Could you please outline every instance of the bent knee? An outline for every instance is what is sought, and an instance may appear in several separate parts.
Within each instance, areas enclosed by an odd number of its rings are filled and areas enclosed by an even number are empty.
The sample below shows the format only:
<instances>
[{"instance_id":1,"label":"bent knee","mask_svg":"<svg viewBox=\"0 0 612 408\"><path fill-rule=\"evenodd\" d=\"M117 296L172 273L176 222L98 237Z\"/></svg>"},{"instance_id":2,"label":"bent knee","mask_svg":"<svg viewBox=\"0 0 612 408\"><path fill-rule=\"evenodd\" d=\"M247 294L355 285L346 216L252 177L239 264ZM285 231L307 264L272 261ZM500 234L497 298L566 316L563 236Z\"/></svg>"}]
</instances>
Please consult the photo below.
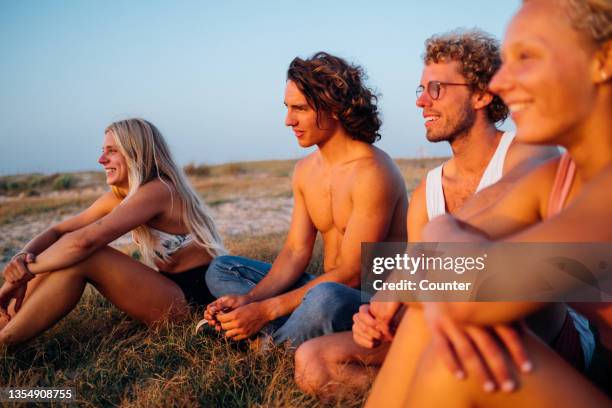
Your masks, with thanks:
<instances>
[{"instance_id":1,"label":"bent knee","mask_svg":"<svg viewBox=\"0 0 612 408\"><path fill-rule=\"evenodd\" d=\"M16 336L15 335L5 328L3 328L0 332L0 345L11 346L9 345L14 345L19 343Z\"/></svg>"},{"instance_id":2,"label":"bent knee","mask_svg":"<svg viewBox=\"0 0 612 408\"><path fill-rule=\"evenodd\" d=\"M189 306L181 290L176 294L170 304L153 314L140 319L146 324L151 326L155 326L166 323L178 323L183 321L189 317L190 313Z\"/></svg>"},{"instance_id":3,"label":"bent knee","mask_svg":"<svg viewBox=\"0 0 612 408\"><path fill-rule=\"evenodd\" d=\"M348 288L341 284L334 282L323 282L309 289L306 293L303 299L303 303L307 303L313 305L321 305L322 309L331 310L336 308L343 303L343 294Z\"/></svg>"},{"instance_id":4,"label":"bent knee","mask_svg":"<svg viewBox=\"0 0 612 408\"><path fill-rule=\"evenodd\" d=\"M321 350L316 339L315 339L304 342L297 349L294 357L296 369L306 369L310 365L317 366L321 365Z\"/></svg>"},{"instance_id":5,"label":"bent knee","mask_svg":"<svg viewBox=\"0 0 612 408\"><path fill-rule=\"evenodd\" d=\"M309 296L326 298L327 297L332 297L336 296L341 293L349 287L342 284L335 282L322 282L312 287L307 293Z\"/></svg>"},{"instance_id":6,"label":"bent knee","mask_svg":"<svg viewBox=\"0 0 612 408\"><path fill-rule=\"evenodd\" d=\"M306 342L299 346L295 353L294 359L295 365L295 381L299 388L304 392L310 394L317 394L325 384L328 376L324 361L321 357L321 352L320 348L315 340L311 340Z\"/></svg>"}]
</instances>

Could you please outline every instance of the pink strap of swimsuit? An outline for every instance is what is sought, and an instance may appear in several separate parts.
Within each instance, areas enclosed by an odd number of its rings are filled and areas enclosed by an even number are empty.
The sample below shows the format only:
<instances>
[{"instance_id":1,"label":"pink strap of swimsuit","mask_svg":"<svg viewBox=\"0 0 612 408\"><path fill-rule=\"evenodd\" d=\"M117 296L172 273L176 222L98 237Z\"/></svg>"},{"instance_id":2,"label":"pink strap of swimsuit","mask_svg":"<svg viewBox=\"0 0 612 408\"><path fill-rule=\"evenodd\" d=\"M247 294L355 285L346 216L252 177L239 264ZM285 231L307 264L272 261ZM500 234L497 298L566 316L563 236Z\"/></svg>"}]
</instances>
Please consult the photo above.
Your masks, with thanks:
<instances>
[{"instance_id":1,"label":"pink strap of swimsuit","mask_svg":"<svg viewBox=\"0 0 612 408\"><path fill-rule=\"evenodd\" d=\"M547 218L551 218L561 212L563 208L571 188L575 172L575 165L568 153L566 153L561 156L551 191L548 205ZM565 321L557 337L551 345L555 351L561 355L565 360L579 370L583 370L585 362L579 334L569 313L567 313Z\"/></svg>"},{"instance_id":2,"label":"pink strap of swimsuit","mask_svg":"<svg viewBox=\"0 0 612 408\"><path fill-rule=\"evenodd\" d=\"M553 185L549 199L547 215L547 219L560 213L563 207L571 188L575 173L575 164L568 153L566 153L561 156Z\"/></svg>"}]
</instances>

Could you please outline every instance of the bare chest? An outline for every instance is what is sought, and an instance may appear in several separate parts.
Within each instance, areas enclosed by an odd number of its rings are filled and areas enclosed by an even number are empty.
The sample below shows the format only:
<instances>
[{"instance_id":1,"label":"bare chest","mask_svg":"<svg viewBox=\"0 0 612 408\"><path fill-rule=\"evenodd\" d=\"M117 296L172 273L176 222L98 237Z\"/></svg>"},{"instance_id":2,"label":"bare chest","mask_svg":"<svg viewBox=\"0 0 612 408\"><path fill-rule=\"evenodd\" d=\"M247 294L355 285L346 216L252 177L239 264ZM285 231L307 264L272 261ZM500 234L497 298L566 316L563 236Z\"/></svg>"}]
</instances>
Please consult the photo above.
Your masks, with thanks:
<instances>
[{"instance_id":1,"label":"bare chest","mask_svg":"<svg viewBox=\"0 0 612 408\"><path fill-rule=\"evenodd\" d=\"M449 213L453 213L461 207L462 207L466 200L476 192L480 179L460 180L462 181L443 179L442 183L445 201L447 210Z\"/></svg>"},{"instance_id":2,"label":"bare chest","mask_svg":"<svg viewBox=\"0 0 612 408\"><path fill-rule=\"evenodd\" d=\"M339 174L326 174L324 172L313 174L312 182L302 188L307 211L311 219L317 230L324 234L334 229L341 234L344 234L352 211L353 205L351 195L351 181L347 175Z\"/></svg>"}]
</instances>

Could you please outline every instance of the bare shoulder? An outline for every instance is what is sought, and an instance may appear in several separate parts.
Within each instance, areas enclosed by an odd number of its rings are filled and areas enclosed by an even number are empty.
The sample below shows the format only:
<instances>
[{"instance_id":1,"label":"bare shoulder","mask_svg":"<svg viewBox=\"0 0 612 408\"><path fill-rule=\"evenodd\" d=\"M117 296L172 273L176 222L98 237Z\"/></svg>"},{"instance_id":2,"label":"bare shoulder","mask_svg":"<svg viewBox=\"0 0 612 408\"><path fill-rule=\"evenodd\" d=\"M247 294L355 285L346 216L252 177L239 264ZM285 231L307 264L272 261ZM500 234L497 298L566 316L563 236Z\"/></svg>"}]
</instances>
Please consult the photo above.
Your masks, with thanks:
<instances>
[{"instance_id":1,"label":"bare shoulder","mask_svg":"<svg viewBox=\"0 0 612 408\"><path fill-rule=\"evenodd\" d=\"M612 193L609 187L612 182L612 164L608 166L592 179L584 184L579 192L557 216L548 219L544 222L535 225L511 237L511 241L522 242L547 242L556 241L561 237L566 242L610 242L612 238L612 229L604 227L612 224Z\"/></svg>"},{"instance_id":2,"label":"bare shoulder","mask_svg":"<svg viewBox=\"0 0 612 408\"><path fill-rule=\"evenodd\" d=\"M155 179L148 182L139 187L132 197L137 198L140 200L155 200L159 202L165 202L165 200L169 200L177 197L177 193L176 189L171 182L166 180Z\"/></svg>"},{"instance_id":3,"label":"bare shoulder","mask_svg":"<svg viewBox=\"0 0 612 408\"><path fill-rule=\"evenodd\" d=\"M111 191L105 193L96 200L86 211L89 211L93 214L98 214L99 216L103 216L111 212L115 208L123 202L123 198L117 196Z\"/></svg>"},{"instance_id":4,"label":"bare shoulder","mask_svg":"<svg viewBox=\"0 0 612 408\"><path fill-rule=\"evenodd\" d=\"M378 203L375 205L395 206L398 201L402 200L407 203L407 198L405 182L398 167L394 162L386 153L379 149L374 148L371 154L364 156L353 162L350 170L350 174L346 179L350 186L353 202L372 203Z\"/></svg>"},{"instance_id":5,"label":"bare shoulder","mask_svg":"<svg viewBox=\"0 0 612 408\"><path fill-rule=\"evenodd\" d=\"M519 201L527 199L535 203L541 217L545 216L551 189L553 185L559 163L560 157L549 159L549 160L533 168L525 175L517 180L513 189L509 191L509 196L515 201Z\"/></svg>"},{"instance_id":6,"label":"bare shoulder","mask_svg":"<svg viewBox=\"0 0 612 408\"><path fill-rule=\"evenodd\" d=\"M544 189L547 186L552 186L557 170L560 160L560 156L550 159L546 160L536 165L527 173L523 179L530 184L536 184Z\"/></svg>"},{"instance_id":7,"label":"bare shoulder","mask_svg":"<svg viewBox=\"0 0 612 408\"><path fill-rule=\"evenodd\" d=\"M95 201L95 205L97 205L101 208L109 210L109 211L121 203L122 199L116 195L112 191L108 191L101 196Z\"/></svg>"},{"instance_id":8,"label":"bare shoulder","mask_svg":"<svg viewBox=\"0 0 612 408\"><path fill-rule=\"evenodd\" d=\"M91 223L105 216L113 211L116 207L120 205L123 199L117 196L111 191L105 193L87 208L74 216L67 219L54 226L57 231L64 233L74 231Z\"/></svg>"},{"instance_id":9,"label":"bare shoulder","mask_svg":"<svg viewBox=\"0 0 612 408\"><path fill-rule=\"evenodd\" d=\"M559 157L560 153L559 149L555 146L529 144L517 141L515 138L509 148L504 161L504 174L506 174L517 168L522 167L527 172L541 164L554 158Z\"/></svg>"},{"instance_id":10,"label":"bare shoulder","mask_svg":"<svg viewBox=\"0 0 612 408\"><path fill-rule=\"evenodd\" d=\"M362 180L366 180L370 181L379 180L378 184L383 184L401 189L405 194L405 184L401 172L396 164L388 154L382 150L372 146L371 153L355 161L353 170L356 183Z\"/></svg>"},{"instance_id":11,"label":"bare shoulder","mask_svg":"<svg viewBox=\"0 0 612 408\"><path fill-rule=\"evenodd\" d=\"M301 185L305 178L307 178L312 172L316 168L317 164L320 160L318 156L318 150L309 154L305 157L297 161L293 171L292 180L294 187Z\"/></svg>"}]
</instances>

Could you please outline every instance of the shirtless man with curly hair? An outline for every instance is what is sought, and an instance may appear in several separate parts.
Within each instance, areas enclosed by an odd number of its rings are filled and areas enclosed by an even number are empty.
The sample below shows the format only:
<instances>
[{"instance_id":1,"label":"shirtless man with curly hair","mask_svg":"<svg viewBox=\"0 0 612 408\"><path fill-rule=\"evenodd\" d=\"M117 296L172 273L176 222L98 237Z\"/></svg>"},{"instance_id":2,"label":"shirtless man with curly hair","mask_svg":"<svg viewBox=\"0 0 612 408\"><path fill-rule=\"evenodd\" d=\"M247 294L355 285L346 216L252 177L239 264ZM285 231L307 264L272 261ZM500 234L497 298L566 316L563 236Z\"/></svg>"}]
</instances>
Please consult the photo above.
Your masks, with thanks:
<instances>
[{"instance_id":1,"label":"shirtless man with curly hair","mask_svg":"<svg viewBox=\"0 0 612 408\"><path fill-rule=\"evenodd\" d=\"M294 206L290 228L284 245L272 265L254 260L233 256L218 256L210 266L207 276L207 285L218 300L209 305L205 313L207 321L232 340L246 339L262 331L270 335L276 343L290 342L295 347L310 338L351 328L353 315L361 305L360 280L361 242L404 241L407 206L407 197L404 181L398 168L386 153L372 145L379 137L380 122L376 96L364 85L362 69L332 55L321 52L308 59L295 58L288 69L284 103L287 108L285 124L292 128L298 143L305 148L316 146L316 150L298 162L293 175ZM311 258L317 233L321 234L324 246L323 273L316 277L304 273Z\"/></svg>"}]
</instances>

